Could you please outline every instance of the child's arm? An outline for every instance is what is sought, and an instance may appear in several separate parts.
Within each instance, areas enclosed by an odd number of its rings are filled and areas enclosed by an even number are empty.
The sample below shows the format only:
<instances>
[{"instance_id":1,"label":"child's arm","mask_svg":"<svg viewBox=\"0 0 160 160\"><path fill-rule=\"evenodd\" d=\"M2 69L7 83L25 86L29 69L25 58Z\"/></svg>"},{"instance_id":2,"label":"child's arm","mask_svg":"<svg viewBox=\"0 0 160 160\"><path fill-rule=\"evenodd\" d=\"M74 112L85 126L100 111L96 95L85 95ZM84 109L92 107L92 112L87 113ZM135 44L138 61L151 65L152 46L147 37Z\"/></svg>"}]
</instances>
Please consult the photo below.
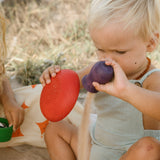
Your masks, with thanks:
<instances>
[{"instance_id":1,"label":"child's arm","mask_svg":"<svg viewBox=\"0 0 160 160\"><path fill-rule=\"evenodd\" d=\"M93 62L92 64L91 64L86 67L82 69L77 71L78 77L79 75L80 83L80 87L82 88L83 87L81 81L84 76L89 73L91 69L94 64Z\"/></svg>"},{"instance_id":2,"label":"child's arm","mask_svg":"<svg viewBox=\"0 0 160 160\"><path fill-rule=\"evenodd\" d=\"M150 75L146 81L149 81L149 78L152 79L149 83L151 83L152 80L152 84L151 84L146 88L142 88L135 85L131 83L130 84L127 89L126 91L126 95L124 99L125 100L134 106L144 114L149 116L155 119L160 120L160 80L159 82L156 80L160 79L160 73L158 73L158 72L153 75Z\"/></svg>"},{"instance_id":3,"label":"child's arm","mask_svg":"<svg viewBox=\"0 0 160 160\"><path fill-rule=\"evenodd\" d=\"M114 69L114 80L104 85L101 85L95 82L93 82L93 84L97 90L102 91L126 101L131 104L144 114L145 114L155 119L160 120L160 80L159 82L160 77L160 73L158 73L158 72L153 75L151 75L144 81L146 81L144 87L146 88L142 88L135 85L128 81L128 80L125 74L121 68L115 61L110 60L105 63L108 65L112 65L112 66Z\"/></svg>"},{"instance_id":4,"label":"child's arm","mask_svg":"<svg viewBox=\"0 0 160 160\"><path fill-rule=\"evenodd\" d=\"M1 95L0 94L0 99L2 104L4 108L4 110L6 117L8 120L10 125L13 125L13 129L16 130L22 123L24 119L24 111L16 101L16 100L9 81L7 77L5 77L2 83L3 87L3 91Z\"/></svg>"},{"instance_id":5,"label":"child's arm","mask_svg":"<svg viewBox=\"0 0 160 160\"><path fill-rule=\"evenodd\" d=\"M61 70L60 66L51 66L46 69L44 71L40 77L40 81L44 87L47 83L48 85L51 81L50 80L51 77L55 77L57 73ZM82 79L84 75L88 74L93 65L94 64L90 64L90 65L78 71L77 72L78 75L80 80L80 85L82 88L81 79Z\"/></svg>"}]
</instances>

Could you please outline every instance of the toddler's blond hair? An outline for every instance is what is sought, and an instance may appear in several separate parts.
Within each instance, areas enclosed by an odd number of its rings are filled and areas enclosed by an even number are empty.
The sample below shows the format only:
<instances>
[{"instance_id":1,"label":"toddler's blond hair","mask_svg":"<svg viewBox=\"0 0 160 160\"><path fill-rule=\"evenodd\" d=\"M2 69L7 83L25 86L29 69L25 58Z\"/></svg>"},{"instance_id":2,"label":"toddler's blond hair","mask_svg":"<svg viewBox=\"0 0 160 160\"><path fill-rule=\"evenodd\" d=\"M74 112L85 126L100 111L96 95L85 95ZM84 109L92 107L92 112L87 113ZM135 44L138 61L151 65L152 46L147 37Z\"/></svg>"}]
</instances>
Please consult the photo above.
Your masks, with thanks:
<instances>
[{"instance_id":1,"label":"toddler's blond hair","mask_svg":"<svg viewBox=\"0 0 160 160\"><path fill-rule=\"evenodd\" d=\"M121 22L125 25L124 29L130 29L128 28L134 29L135 33L135 34L139 35L145 40L147 40L154 37L155 34L160 32L160 1L158 0L93 0L91 4L91 6L89 16L89 29L104 27L105 24L110 23L121 23Z\"/></svg>"}]
</instances>

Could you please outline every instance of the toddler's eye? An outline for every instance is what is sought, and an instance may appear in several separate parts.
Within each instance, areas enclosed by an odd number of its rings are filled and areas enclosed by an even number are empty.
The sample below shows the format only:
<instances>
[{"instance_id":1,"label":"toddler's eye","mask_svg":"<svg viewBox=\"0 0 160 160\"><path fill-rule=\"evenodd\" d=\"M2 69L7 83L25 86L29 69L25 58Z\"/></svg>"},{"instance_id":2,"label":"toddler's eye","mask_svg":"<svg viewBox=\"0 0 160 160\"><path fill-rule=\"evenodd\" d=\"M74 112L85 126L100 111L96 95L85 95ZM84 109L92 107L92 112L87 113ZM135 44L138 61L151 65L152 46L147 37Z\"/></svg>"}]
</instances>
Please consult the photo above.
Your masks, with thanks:
<instances>
[{"instance_id":1,"label":"toddler's eye","mask_svg":"<svg viewBox=\"0 0 160 160\"><path fill-rule=\"evenodd\" d=\"M125 51L120 51L116 50L117 53L121 54L125 54L127 52Z\"/></svg>"}]
</instances>

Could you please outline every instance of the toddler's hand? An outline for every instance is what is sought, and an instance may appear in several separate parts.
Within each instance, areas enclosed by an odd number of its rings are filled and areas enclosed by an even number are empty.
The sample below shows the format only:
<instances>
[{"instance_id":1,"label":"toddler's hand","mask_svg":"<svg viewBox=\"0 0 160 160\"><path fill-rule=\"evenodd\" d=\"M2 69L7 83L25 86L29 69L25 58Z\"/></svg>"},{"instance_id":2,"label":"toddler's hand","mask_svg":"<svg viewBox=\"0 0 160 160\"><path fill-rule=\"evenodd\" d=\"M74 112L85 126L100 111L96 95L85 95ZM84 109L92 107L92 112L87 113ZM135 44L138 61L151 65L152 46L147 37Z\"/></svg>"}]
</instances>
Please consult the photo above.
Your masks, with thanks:
<instances>
[{"instance_id":1,"label":"toddler's hand","mask_svg":"<svg viewBox=\"0 0 160 160\"><path fill-rule=\"evenodd\" d=\"M129 84L130 84L127 77L126 76L124 72L118 63L117 64L114 60L108 59L105 61L106 65L111 65L113 67L114 71L114 79L110 82L107 83L103 85L96 82L93 82L93 86L99 91L105 92L111 95L121 98L124 96L124 92L125 92L128 85Z\"/></svg>"},{"instance_id":2,"label":"toddler's hand","mask_svg":"<svg viewBox=\"0 0 160 160\"><path fill-rule=\"evenodd\" d=\"M19 127L22 123L24 119L24 112L23 108L21 108L17 103L13 103L7 102L9 103L5 103L4 106L4 110L5 114L10 126L13 125L13 130L15 131L18 127L19 129Z\"/></svg>"},{"instance_id":3,"label":"toddler's hand","mask_svg":"<svg viewBox=\"0 0 160 160\"><path fill-rule=\"evenodd\" d=\"M47 84L49 84L51 81L51 77L55 77L56 76L56 72L57 73L61 70L60 66L56 66L58 65L54 66L51 66L44 70L44 71L40 77L40 81L43 87Z\"/></svg>"}]
</instances>

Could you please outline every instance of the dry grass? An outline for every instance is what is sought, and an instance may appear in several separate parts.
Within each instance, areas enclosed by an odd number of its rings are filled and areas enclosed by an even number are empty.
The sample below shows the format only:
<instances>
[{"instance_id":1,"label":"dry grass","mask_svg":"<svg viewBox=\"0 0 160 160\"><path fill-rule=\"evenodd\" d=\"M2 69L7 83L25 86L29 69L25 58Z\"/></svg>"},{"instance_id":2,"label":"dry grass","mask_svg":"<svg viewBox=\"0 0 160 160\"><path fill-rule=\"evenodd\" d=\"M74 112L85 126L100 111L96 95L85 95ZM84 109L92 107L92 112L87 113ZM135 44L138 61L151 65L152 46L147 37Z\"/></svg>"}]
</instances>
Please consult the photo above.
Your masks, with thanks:
<instances>
[{"instance_id":1,"label":"dry grass","mask_svg":"<svg viewBox=\"0 0 160 160\"><path fill-rule=\"evenodd\" d=\"M81 68L91 61L92 61L92 58L89 59L90 55L94 55L94 48L90 39L87 28L87 14L89 3L87 0L83 1L79 0L78 1L72 0L25 0L22 1L18 0L5 0L0 7L0 11L5 15L8 20L7 34L6 38L8 50L8 60L6 66L7 70L9 71L10 75L14 75L18 72L18 78L21 77L19 80L26 85L31 84L38 81L33 80L38 77L46 66L48 66L47 62L56 64L60 64L64 68L77 69ZM22 76L25 71L26 76ZM30 80L26 80L27 77ZM21 79L25 79L24 81Z\"/></svg>"},{"instance_id":2,"label":"dry grass","mask_svg":"<svg viewBox=\"0 0 160 160\"><path fill-rule=\"evenodd\" d=\"M5 15L8 20L7 34L6 37L8 52L8 58L6 63L6 67L8 72L10 76L17 74L18 79L25 85L36 83L39 83L38 78L42 72L48 65L52 64L60 64L64 68L77 69L81 68L92 61L96 58L93 45L87 30L87 17L90 0L5 0L4 3L0 4L0 11ZM159 68L160 57L156 51L151 57L154 61Z\"/></svg>"}]
</instances>

